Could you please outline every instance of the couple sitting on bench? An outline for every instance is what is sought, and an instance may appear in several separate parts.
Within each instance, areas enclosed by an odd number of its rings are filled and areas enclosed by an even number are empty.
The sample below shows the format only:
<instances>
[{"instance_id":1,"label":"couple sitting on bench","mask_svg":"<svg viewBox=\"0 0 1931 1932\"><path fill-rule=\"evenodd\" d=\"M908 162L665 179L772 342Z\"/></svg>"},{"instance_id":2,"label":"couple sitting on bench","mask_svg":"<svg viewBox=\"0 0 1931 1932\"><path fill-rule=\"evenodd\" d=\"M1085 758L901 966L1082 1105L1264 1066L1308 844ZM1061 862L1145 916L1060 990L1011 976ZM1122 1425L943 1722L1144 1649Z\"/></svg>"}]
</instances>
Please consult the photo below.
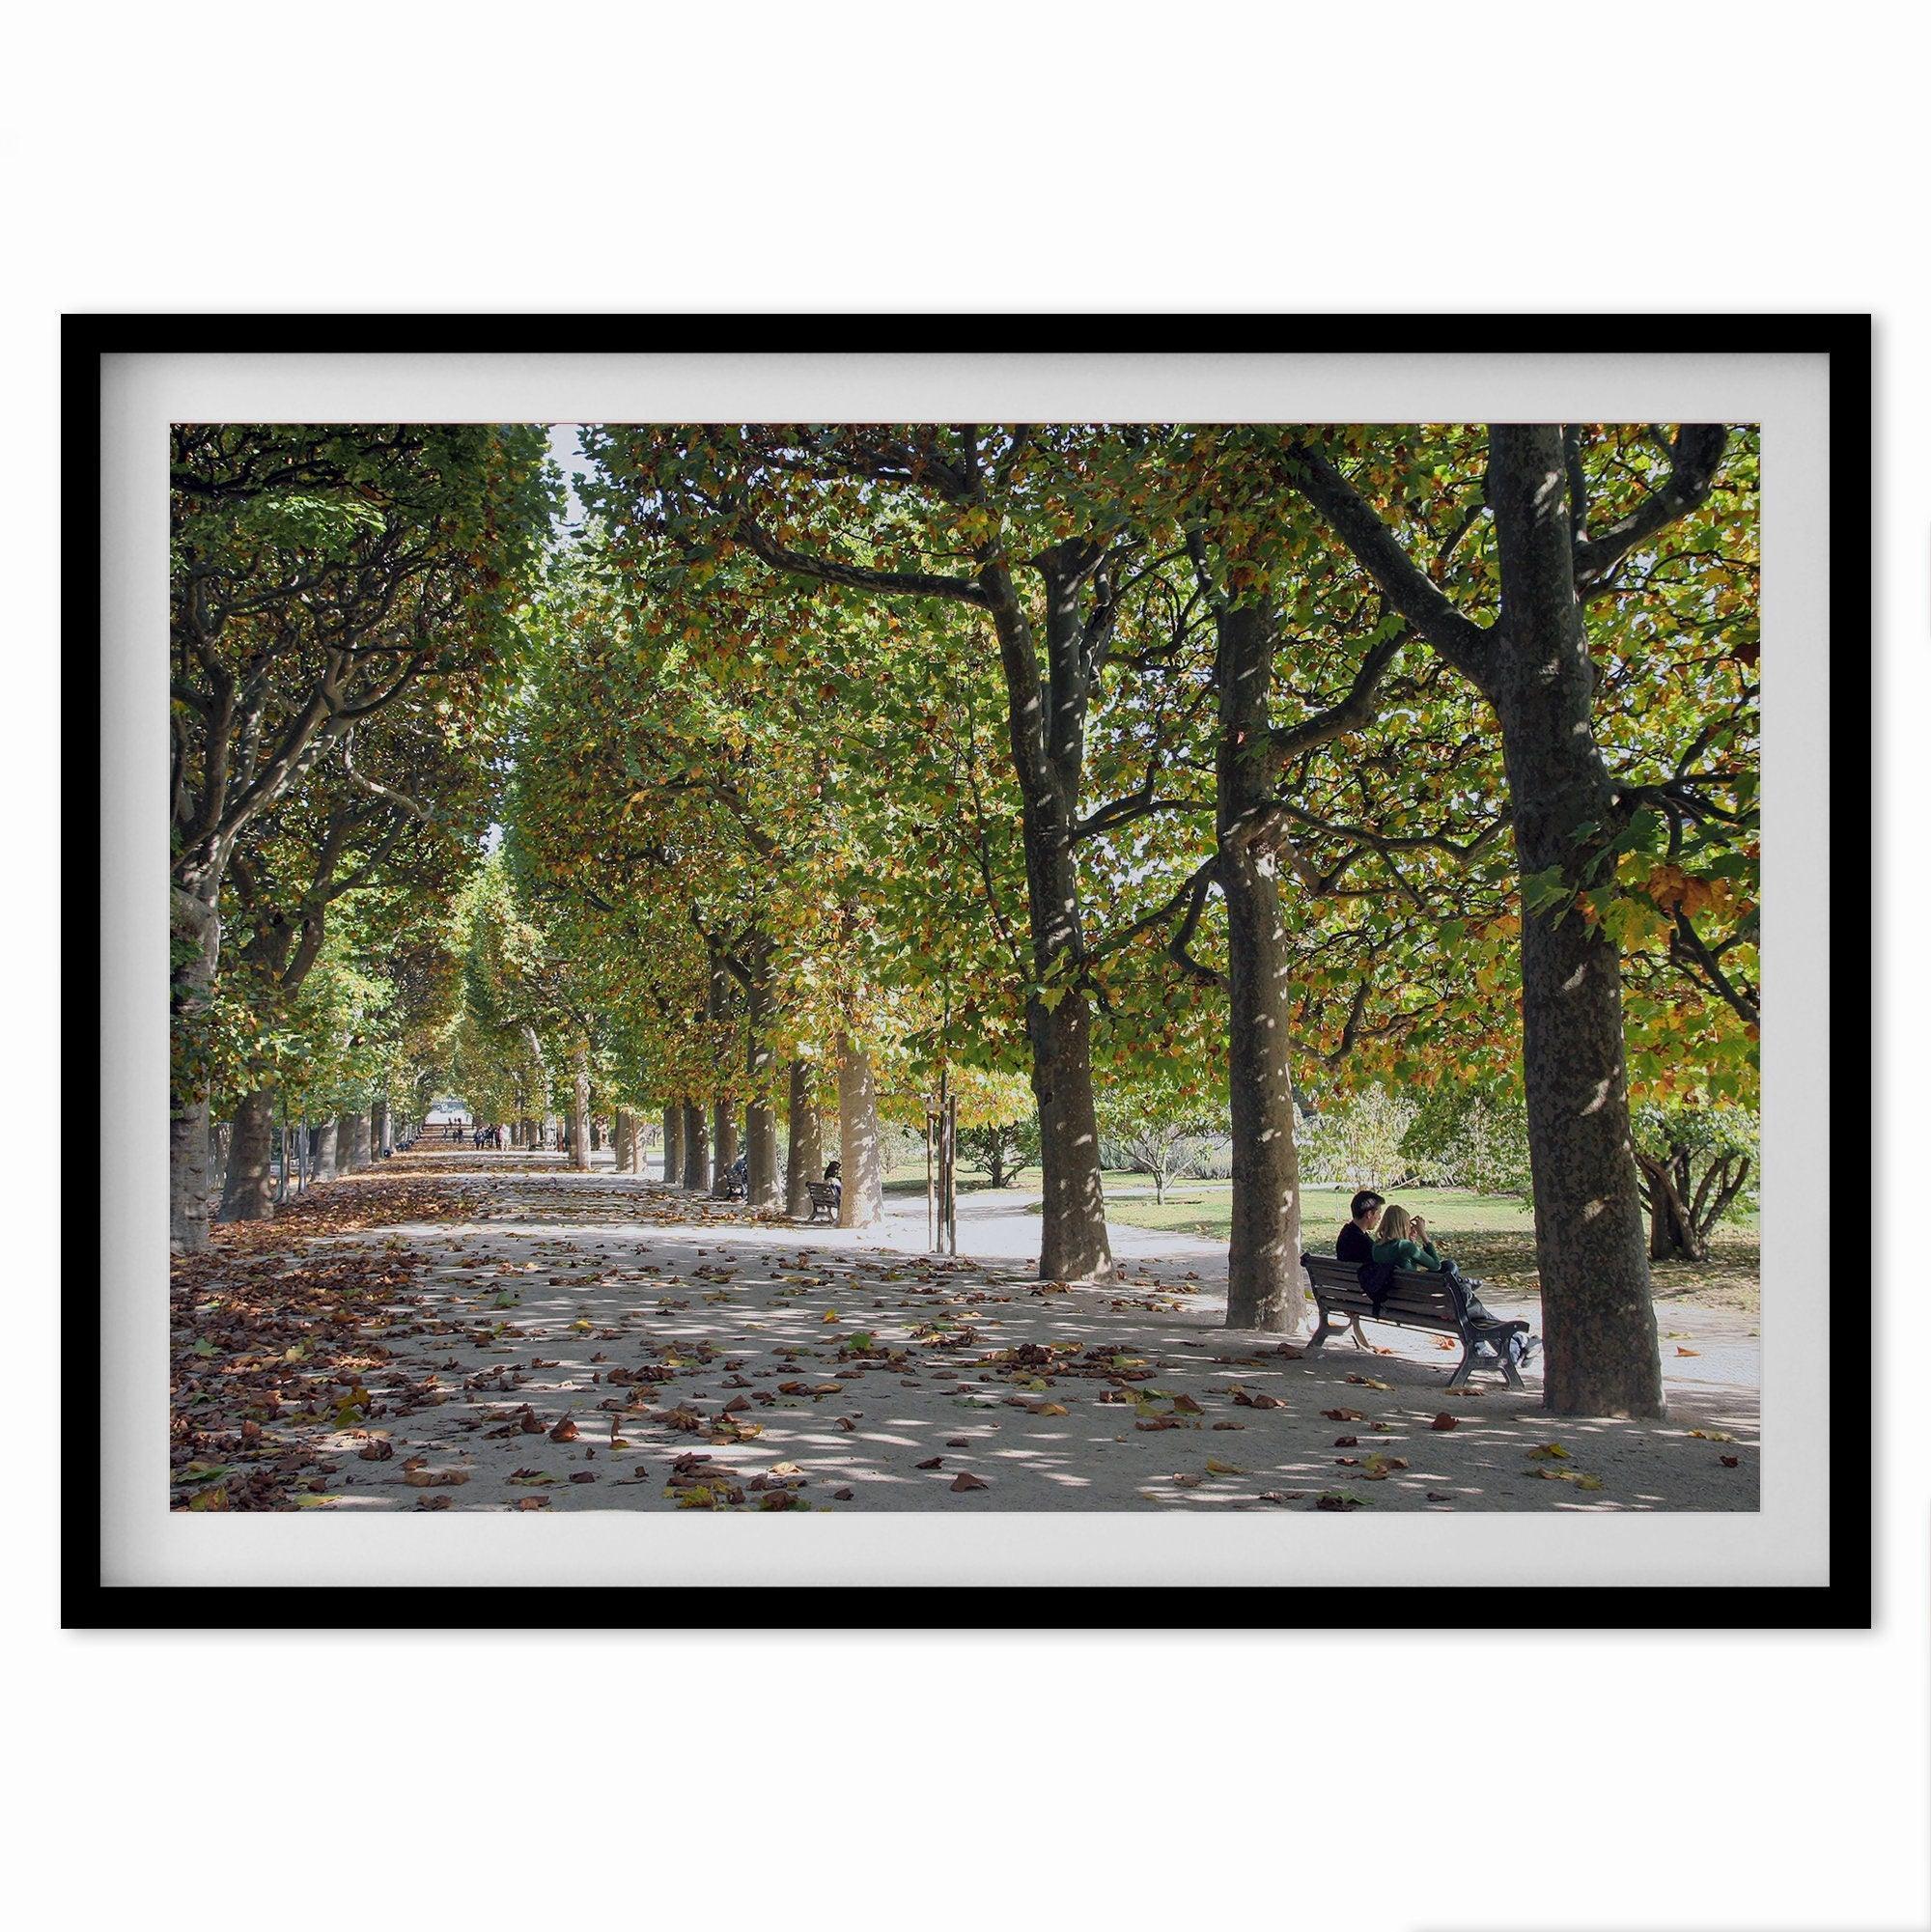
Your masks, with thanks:
<instances>
[{"instance_id":1,"label":"couple sitting on bench","mask_svg":"<svg viewBox=\"0 0 1931 1932\"><path fill-rule=\"evenodd\" d=\"M1428 1238L1426 1219L1390 1203L1373 1190L1363 1190L1352 1197L1350 1221L1340 1230L1335 1243L1336 1260L1357 1266L1361 1288L1378 1306L1395 1274L1406 1271L1445 1274L1454 1282L1481 1349L1520 1366L1539 1345L1539 1338L1529 1333L1527 1322L1497 1318L1486 1309L1473 1290L1480 1285L1462 1278L1453 1260L1441 1255ZM1353 1321L1356 1342L1366 1347L1356 1317Z\"/></svg>"}]
</instances>

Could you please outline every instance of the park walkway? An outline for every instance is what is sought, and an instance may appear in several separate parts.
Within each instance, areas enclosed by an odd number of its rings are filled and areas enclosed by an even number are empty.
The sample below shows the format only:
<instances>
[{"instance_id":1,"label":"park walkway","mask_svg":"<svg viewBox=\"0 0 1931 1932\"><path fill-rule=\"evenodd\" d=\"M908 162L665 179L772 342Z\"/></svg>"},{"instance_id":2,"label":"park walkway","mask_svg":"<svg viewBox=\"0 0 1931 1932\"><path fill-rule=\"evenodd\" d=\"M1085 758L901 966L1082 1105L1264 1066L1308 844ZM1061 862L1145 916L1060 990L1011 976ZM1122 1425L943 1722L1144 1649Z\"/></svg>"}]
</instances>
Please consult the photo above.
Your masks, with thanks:
<instances>
[{"instance_id":1,"label":"park walkway","mask_svg":"<svg viewBox=\"0 0 1931 1932\"><path fill-rule=\"evenodd\" d=\"M1444 1387L1455 1350L1389 1330L1387 1353L1332 1344L1320 1357L1223 1329L1210 1245L1141 1229L1119 1230L1122 1280L1104 1288L1058 1287L1029 1279L1038 1218L986 1193L961 1200L961 1258L925 1255L925 1202L895 1200L882 1227L863 1232L794 1224L612 1172L570 1173L552 1158L423 1151L327 1186L275 1222L222 1230L213 1253L175 1265L176 1505L370 1510L714 1507L983 1510L1741 1510L1757 1506L1756 1388L1715 1378L1707 1350L1673 1370L1666 1424L1555 1420L1487 1375L1470 1390Z\"/></svg>"}]
</instances>

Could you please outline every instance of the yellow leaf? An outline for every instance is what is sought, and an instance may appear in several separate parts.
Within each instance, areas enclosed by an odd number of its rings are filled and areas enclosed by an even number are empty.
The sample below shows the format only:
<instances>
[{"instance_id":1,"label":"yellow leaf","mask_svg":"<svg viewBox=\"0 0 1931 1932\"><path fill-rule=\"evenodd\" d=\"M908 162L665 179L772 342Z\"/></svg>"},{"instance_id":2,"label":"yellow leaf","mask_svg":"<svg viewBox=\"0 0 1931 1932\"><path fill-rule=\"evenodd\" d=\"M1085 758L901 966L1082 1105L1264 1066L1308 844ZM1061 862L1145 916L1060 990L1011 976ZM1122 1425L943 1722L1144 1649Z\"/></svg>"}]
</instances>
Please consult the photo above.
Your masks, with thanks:
<instances>
[{"instance_id":1,"label":"yellow leaf","mask_svg":"<svg viewBox=\"0 0 1931 1932\"><path fill-rule=\"evenodd\" d=\"M1552 1442L1531 1448L1525 1453L1532 1458L1551 1459L1567 1459L1571 1453L1559 1443Z\"/></svg>"}]
</instances>

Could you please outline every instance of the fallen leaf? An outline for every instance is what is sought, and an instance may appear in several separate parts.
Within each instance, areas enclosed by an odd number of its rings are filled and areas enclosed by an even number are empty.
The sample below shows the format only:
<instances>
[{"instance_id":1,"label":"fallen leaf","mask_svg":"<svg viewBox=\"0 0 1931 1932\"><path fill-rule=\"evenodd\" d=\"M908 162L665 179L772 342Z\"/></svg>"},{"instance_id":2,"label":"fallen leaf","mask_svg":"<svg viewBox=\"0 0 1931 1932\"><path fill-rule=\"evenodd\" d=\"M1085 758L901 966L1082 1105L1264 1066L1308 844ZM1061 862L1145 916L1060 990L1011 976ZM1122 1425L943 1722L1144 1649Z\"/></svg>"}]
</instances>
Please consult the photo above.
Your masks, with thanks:
<instances>
[{"instance_id":1,"label":"fallen leaf","mask_svg":"<svg viewBox=\"0 0 1931 1932\"><path fill-rule=\"evenodd\" d=\"M1450 1414L1443 1412L1435 1416L1430 1426L1433 1431L1451 1431L1459 1427L1459 1418Z\"/></svg>"},{"instance_id":2,"label":"fallen leaf","mask_svg":"<svg viewBox=\"0 0 1931 1932\"><path fill-rule=\"evenodd\" d=\"M989 1485L981 1479L967 1472L960 1472L949 1487L955 1492L974 1491L987 1489Z\"/></svg>"},{"instance_id":3,"label":"fallen leaf","mask_svg":"<svg viewBox=\"0 0 1931 1932\"><path fill-rule=\"evenodd\" d=\"M941 1456L935 1456L919 1462L914 1467L920 1470L936 1470L941 1467L945 1458Z\"/></svg>"},{"instance_id":4,"label":"fallen leaf","mask_svg":"<svg viewBox=\"0 0 1931 1932\"><path fill-rule=\"evenodd\" d=\"M579 1432L576 1424L566 1414L547 1432L549 1441L561 1443L577 1440Z\"/></svg>"},{"instance_id":5,"label":"fallen leaf","mask_svg":"<svg viewBox=\"0 0 1931 1932\"><path fill-rule=\"evenodd\" d=\"M1559 1443L1550 1442L1533 1447L1525 1452L1531 1458L1551 1460L1555 1459L1568 1459L1571 1453Z\"/></svg>"},{"instance_id":6,"label":"fallen leaf","mask_svg":"<svg viewBox=\"0 0 1931 1932\"><path fill-rule=\"evenodd\" d=\"M1363 1419L1363 1413L1348 1409L1333 1409L1321 1412L1326 1419L1338 1422L1352 1422Z\"/></svg>"}]
</instances>

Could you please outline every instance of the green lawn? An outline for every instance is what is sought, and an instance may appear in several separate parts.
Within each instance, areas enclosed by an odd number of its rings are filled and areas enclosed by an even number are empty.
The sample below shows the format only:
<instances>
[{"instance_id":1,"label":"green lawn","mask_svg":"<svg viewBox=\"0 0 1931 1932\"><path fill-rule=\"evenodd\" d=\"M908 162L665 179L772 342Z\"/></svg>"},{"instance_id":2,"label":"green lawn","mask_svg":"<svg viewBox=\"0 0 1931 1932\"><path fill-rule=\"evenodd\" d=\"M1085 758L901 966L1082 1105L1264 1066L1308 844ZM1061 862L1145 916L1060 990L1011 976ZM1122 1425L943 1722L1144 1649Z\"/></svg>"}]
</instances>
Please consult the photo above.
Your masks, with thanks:
<instances>
[{"instance_id":1,"label":"green lawn","mask_svg":"<svg viewBox=\"0 0 1931 1932\"><path fill-rule=\"evenodd\" d=\"M1224 1181L1178 1183L1168 1188L1164 1203L1155 1204L1151 1180L1143 1175L1116 1174L1105 1180L1110 1218L1139 1226L1225 1239L1230 1231L1230 1183ZM1532 1232L1532 1219L1525 1204L1512 1197L1486 1196L1457 1190L1416 1188L1402 1192L1401 1204L1425 1217L1432 1229L1445 1234L1475 1231ZM1325 1246L1347 1218L1352 1190L1309 1186L1302 1189L1301 1213L1310 1240Z\"/></svg>"},{"instance_id":2,"label":"green lawn","mask_svg":"<svg viewBox=\"0 0 1931 1932\"><path fill-rule=\"evenodd\" d=\"M1494 1284L1501 1294L1533 1295L1536 1281L1532 1217L1526 1203L1513 1196L1487 1196L1457 1190L1415 1188L1400 1191L1401 1204L1423 1215L1467 1274ZM1760 1242L1755 1215L1745 1223L1726 1223L1716 1232L1708 1264L1653 1263L1652 1283L1658 1302L1682 1301L1755 1313L1759 1306ZM1107 1175L1108 1220L1222 1241L1231 1233L1230 1186L1225 1182L1192 1182L1169 1188L1164 1204L1155 1205L1150 1181L1145 1176ZM1309 1187L1302 1190L1301 1206L1305 1246L1328 1250L1348 1215L1349 1189Z\"/></svg>"}]
</instances>

